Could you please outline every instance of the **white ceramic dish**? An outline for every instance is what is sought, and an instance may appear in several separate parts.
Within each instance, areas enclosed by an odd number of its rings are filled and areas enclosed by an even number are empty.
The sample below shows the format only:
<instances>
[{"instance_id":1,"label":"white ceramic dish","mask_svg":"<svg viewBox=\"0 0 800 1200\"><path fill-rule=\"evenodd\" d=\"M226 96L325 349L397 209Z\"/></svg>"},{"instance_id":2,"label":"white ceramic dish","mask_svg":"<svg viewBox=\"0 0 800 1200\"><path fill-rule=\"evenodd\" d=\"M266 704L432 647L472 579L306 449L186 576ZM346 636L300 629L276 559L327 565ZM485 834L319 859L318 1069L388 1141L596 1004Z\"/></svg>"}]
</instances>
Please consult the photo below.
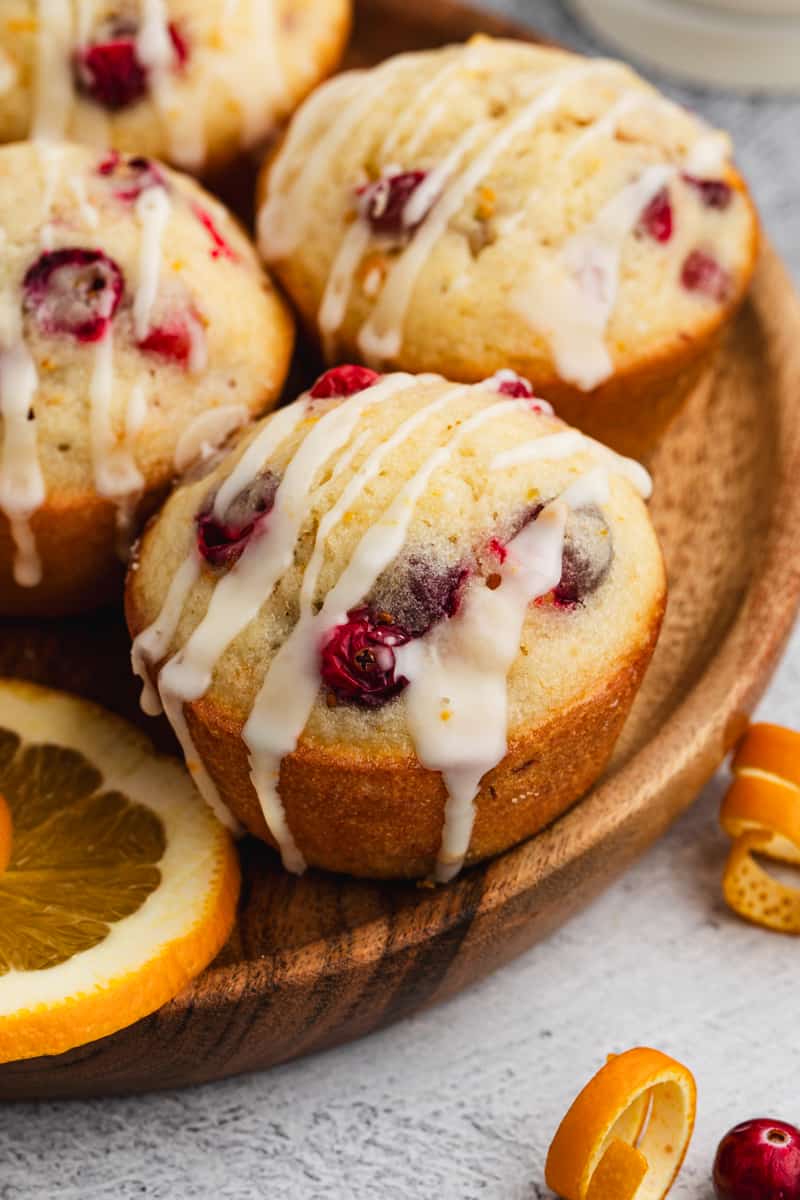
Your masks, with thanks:
<instances>
[{"instance_id":1,"label":"white ceramic dish","mask_svg":"<svg viewBox=\"0 0 800 1200\"><path fill-rule=\"evenodd\" d=\"M568 5L604 40L624 54L690 82L747 91L800 93L800 0L629 0L567 0Z\"/></svg>"}]
</instances>

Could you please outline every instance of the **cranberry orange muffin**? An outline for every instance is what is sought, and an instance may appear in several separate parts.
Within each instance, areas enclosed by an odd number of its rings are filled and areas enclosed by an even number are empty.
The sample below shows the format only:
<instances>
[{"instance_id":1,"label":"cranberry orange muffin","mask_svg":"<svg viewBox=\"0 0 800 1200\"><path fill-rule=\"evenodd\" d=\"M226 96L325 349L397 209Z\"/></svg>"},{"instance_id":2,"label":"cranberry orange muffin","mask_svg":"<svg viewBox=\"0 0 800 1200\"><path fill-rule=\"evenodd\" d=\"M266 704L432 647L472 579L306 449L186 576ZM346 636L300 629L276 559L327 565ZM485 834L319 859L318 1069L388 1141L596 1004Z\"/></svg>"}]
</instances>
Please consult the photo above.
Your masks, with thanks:
<instances>
[{"instance_id":1,"label":"cranberry orange muffin","mask_svg":"<svg viewBox=\"0 0 800 1200\"><path fill-rule=\"evenodd\" d=\"M30 136L73 140L160 158L195 172L224 163L264 138L338 62L350 27L350 0L57 0L4 0L0 14L0 141L17 141Z\"/></svg>"},{"instance_id":2,"label":"cranberry orange muffin","mask_svg":"<svg viewBox=\"0 0 800 1200\"><path fill-rule=\"evenodd\" d=\"M745 186L732 164L729 139L663 97L626 66L535 45L478 38L468 44L397 56L370 71L341 74L310 97L294 118L281 148L266 166L261 181L260 247L331 360L356 356L375 369L431 370L467 382L476 381L507 365L527 376L565 418L631 454L646 451L688 394L751 280L757 249L757 219Z\"/></svg>"},{"instance_id":3,"label":"cranberry orange muffin","mask_svg":"<svg viewBox=\"0 0 800 1200\"><path fill-rule=\"evenodd\" d=\"M659 547L641 497L650 489L646 471L562 423L521 378L508 370L478 385L454 385L435 375L377 374L361 366L330 370L300 400L265 419L203 479L179 487L147 528L129 574L125 602L146 711L166 711L201 790L210 803L280 850L286 867L299 872L308 864L358 876L451 878L462 865L505 849L551 822L593 783L607 761L653 650L665 603L665 576Z\"/></svg>"},{"instance_id":4,"label":"cranberry orange muffin","mask_svg":"<svg viewBox=\"0 0 800 1200\"><path fill-rule=\"evenodd\" d=\"M121 576L115 548L141 513L151 509L177 472L275 403L287 371L293 340L292 320L259 264L253 247L227 212L194 182L148 159L68 145L21 143L0 149L0 612L51 615L80 610L105 600Z\"/></svg>"}]
</instances>

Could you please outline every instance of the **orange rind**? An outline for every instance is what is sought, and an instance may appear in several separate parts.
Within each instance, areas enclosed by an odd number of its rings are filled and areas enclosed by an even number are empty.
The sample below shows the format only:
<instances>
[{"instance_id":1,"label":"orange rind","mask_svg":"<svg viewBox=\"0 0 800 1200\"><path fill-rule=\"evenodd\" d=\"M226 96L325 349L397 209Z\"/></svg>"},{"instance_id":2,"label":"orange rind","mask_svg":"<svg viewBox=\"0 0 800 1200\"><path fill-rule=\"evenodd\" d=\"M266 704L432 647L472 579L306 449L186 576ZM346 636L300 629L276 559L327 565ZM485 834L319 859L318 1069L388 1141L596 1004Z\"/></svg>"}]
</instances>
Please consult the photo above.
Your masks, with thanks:
<instances>
[{"instance_id":1,"label":"orange rind","mask_svg":"<svg viewBox=\"0 0 800 1200\"><path fill-rule=\"evenodd\" d=\"M0 875L7 867L11 859L12 836L12 822L10 809L3 795L0 793Z\"/></svg>"},{"instance_id":2,"label":"orange rind","mask_svg":"<svg viewBox=\"0 0 800 1200\"><path fill-rule=\"evenodd\" d=\"M563 1119L548 1152L545 1172L546 1184L564 1200L658 1200L667 1195L681 1167L693 1132L696 1107L696 1084L689 1069L657 1050L641 1047L612 1058L585 1086Z\"/></svg>"},{"instance_id":3,"label":"orange rind","mask_svg":"<svg viewBox=\"0 0 800 1200\"><path fill-rule=\"evenodd\" d=\"M737 914L752 922L779 932L800 935L800 889L776 880L756 861L755 854L783 863L800 866L800 733L777 725L758 724L751 727L738 748L732 763L735 778L723 801L720 818L723 828L735 840L723 876L723 893L728 904Z\"/></svg>"},{"instance_id":4,"label":"orange rind","mask_svg":"<svg viewBox=\"0 0 800 1200\"><path fill-rule=\"evenodd\" d=\"M183 766L154 752L152 745L126 722L76 698L18 681L0 681L0 855L9 857L0 875L0 1063L61 1053L113 1033L150 1014L172 998L213 960L228 938L234 922L240 883L238 856L230 836L200 800Z\"/></svg>"}]
</instances>

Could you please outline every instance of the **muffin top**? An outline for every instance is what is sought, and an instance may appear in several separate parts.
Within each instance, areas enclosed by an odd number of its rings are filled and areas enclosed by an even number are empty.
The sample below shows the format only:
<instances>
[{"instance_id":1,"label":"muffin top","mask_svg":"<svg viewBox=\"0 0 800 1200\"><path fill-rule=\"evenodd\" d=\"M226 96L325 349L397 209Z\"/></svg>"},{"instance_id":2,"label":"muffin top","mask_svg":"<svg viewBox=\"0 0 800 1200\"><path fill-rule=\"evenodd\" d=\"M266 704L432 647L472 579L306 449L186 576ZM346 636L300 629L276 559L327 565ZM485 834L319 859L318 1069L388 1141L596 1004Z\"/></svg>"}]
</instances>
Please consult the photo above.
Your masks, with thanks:
<instances>
[{"instance_id":1,"label":"muffin top","mask_svg":"<svg viewBox=\"0 0 800 1200\"><path fill-rule=\"evenodd\" d=\"M757 230L752 204L731 162L730 140L657 93L627 66L524 43L479 37L464 45L398 56L371 70L341 75L316 92L297 114L268 172L259 228L261 250L283 279L308 321L316 323L330 356L353 353L376 368L390 364L478 379L505 364L529 374L538 387L556 379L590 391L616 371L657 356L714 327L742 293L752 268Z\"/></svg>"},{"instance_id":2,"label":"muffin top","mask_svg":"<svg viewBox=\"0 0 800 1200\"><path fill-rule=\"evenodd\" d=\"M0 141L21 140L29 136L73 140L161 158L192 171L218 164L263 138L337 61L349 27L349 0L90 0L66 0L46 5L33 0L4 0L0 17Z\"/></svg>"},{"instance_id":3,"label":"muffin top","mask_svg":"<svg viewBox=\"0 0 800 1200\"><path fill-rule=\"evenodd\" d=\"M202 698L228 727L242 728L267 821L292 866L292 845L281 837L276 783L280 760L299 747L376 765L415 759L443 774L449 788L463 798L506 753L506 741L547 720L619 668L647 640L663 600L664 578L659 548L640 495L650 487L646 471L562 424L512 371L475 386L454 385L437 376L377 375L364 368L342 367L329 372L301 399L264 420L206 477L180 487L148 528L128 579L127 604L136 667L145 682L145 705L157 712L159 695L207 794L213 789L192 748L182 704Z\"/></svg>"},{"instance_id":4,"label":"muffin top","mask_svg":"<svg viewBox=\"0 0 800 1200\"><path fill-rule=\"evenodd\" d=\"M292 342L291 320L260 266L253 249L230 215L194 182L148 159L76 147L23 143L0 148L0 397L2 401L2 458L0 462L0 509L10 518L17 541L28 540L22 525L44 504L72 505L99 494L124 509L146 490L163 485L208 442L218 442L275 398L284 379ZM37 583L35 552L23 553L17 572L19 583Z\"/></svg>"}]
</instances>

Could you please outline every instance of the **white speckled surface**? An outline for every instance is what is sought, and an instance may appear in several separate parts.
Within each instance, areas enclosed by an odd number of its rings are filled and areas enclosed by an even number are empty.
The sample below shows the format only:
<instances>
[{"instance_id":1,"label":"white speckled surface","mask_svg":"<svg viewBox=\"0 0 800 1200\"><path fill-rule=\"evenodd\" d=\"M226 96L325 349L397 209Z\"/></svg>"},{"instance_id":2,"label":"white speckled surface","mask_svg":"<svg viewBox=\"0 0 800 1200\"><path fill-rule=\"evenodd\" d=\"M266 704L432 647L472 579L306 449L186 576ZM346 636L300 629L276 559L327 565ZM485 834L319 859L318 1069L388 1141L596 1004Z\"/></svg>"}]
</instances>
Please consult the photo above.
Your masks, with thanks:
<instances>
[{"instance_id":1,"label":"white speckled surface","mask_svg":"<svg viewBox=\"0 0 800 1200\"><path fill-rule=\"evenodd\" d=\"M700 1090L698 1126L686 1166L672 1194L678 1200L710 1200L709 1167L718 1137L740 1117L770 1114L800 1122L800 1040L797 1035L797 944L740 924L723 908L718 885L727 845L717 826L716 810L725 779L719 776L670 835L599 901L546 943L457 1000L352 1046L262 1075L183 1093L112 1102L30 1105L0 1108L0 1200L129 1200L133 1197L298 1200L532 1200L549 1195L543 1184L543 1162L548 1141L571 1098L609 1051L650 1043L681 1058L695 1070ZM734 133L770 233L800 279L800 157L796 152L800 102L762 101L670 89ZM800 630L760 709L762 717L789 723L800 723ZM553 0L494 0L495 7L517 12L551 36L583 49L595 49Z\"/></svg>"}]
</instances>

